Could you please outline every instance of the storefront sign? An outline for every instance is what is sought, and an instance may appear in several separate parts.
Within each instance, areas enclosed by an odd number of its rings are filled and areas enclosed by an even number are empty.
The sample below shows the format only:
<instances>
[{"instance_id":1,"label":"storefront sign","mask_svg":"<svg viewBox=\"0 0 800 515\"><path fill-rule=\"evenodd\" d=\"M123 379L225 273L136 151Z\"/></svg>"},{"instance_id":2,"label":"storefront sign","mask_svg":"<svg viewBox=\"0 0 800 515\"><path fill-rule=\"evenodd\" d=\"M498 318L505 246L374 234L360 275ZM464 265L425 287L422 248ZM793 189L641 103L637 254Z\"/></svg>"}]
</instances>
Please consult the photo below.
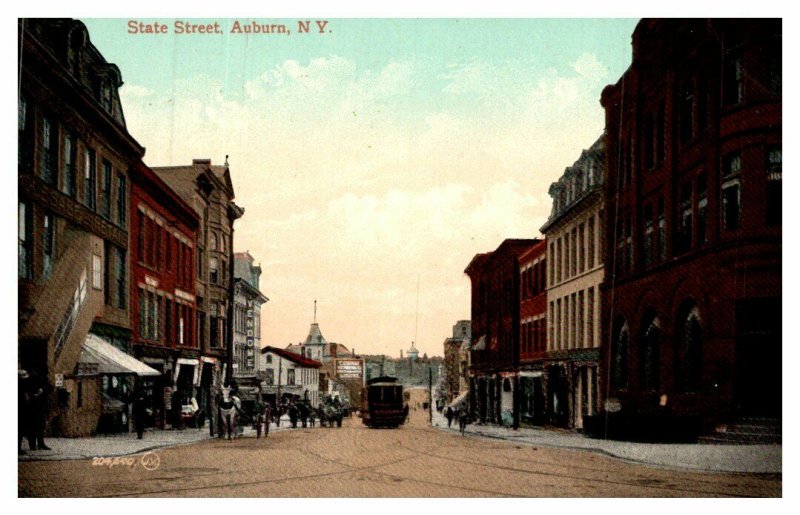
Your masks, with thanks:
<instances>
[{"instance_id":1,"label":"storefront sign","mask_svg":"<svg viewBox=\"0 0 800 515\"><path fill-rule=\"evenodd\" d=\"M361 379L363 375L363 363L361 360L341 359L336 359L336 375L338 378L349 379Z\"/></svg>"}]
</instances>

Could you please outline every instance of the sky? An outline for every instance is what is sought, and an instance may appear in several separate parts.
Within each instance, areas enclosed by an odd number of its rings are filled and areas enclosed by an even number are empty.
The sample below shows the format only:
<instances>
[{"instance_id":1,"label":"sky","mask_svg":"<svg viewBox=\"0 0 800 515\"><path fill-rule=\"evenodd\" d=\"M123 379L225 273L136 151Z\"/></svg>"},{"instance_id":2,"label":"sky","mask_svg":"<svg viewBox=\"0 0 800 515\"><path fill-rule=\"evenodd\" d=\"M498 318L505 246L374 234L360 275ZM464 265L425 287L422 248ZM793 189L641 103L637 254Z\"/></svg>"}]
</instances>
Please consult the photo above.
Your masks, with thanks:
<instances>
[{"instance_id":1,"label":"sky","mask_svg":"<svg viewBox=\"0 0 800 515\"><path fill-rule=\"evenodd\" d=\"M270 300L262 309L262 345L285 346L305 339L317 305L317 320L324 336L362 353L397 355L414 341L420 352L439 356L456 320L470 319L470 283L463 271L475 254L494 250L505 238L536 238L551 209L548 187L602 134L605 116L598 100L604 85L616 82L630 63L634 19L329 19L322 34L311 17L311 33L298 33L298 19L242 19L240 23L285 24L290 34L230 34L234 19L188 20L192 23L219 23L222 34L175 34L173 19L158 19L169 28L168 34L128 34L128 19L84 19L95 47L121 70L124 85L119 91L129 132L146 148L145 163L151 166L190 164L193 158L209 158L217 165L228 156L237 204L246 211L235 227L235 251L249 251L262 268L261 289Z\"/></svg>"}]
</instances>

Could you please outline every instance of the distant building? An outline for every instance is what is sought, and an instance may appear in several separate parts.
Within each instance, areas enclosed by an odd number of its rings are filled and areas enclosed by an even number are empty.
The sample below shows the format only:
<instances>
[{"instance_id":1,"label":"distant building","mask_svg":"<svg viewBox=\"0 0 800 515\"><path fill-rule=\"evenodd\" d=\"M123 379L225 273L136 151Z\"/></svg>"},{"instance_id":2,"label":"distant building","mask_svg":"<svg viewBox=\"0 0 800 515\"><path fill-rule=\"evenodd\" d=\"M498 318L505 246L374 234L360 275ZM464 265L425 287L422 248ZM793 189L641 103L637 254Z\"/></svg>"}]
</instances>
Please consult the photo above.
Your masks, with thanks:
<instances>
[{"instance_id":1,"label":"distant building","mask_svg":"<svg viewBox=\"0 0 800 515\"><path fill-rule=\"evenodd\" d=\"M254 258L247 252L234 253L234 273L235 277L234 294L234 326L233 355L234 377L238 385L240 397L244 400L255 400L260 380L258 366L260 362L257 355L261 347L260 342L260 334L261 308L269 299L259 291L261 268L253 264Z\"/></svg>"},{"instance_id":2,"label":"distant building","mask_svg":"<svg viewBox=\"0 0 800 515\"><path fill-rule=\"evenodd\" d=\"M551 214L541 231L547 238L548 246L547 319L548 323L547 348L547 378L548 416L552 424L579 429L583 427L583 417L595 415L599 409L600 389L599 371L601 338L601 285L604 279L603 257L605 204L603 193L606 159L604 141L602 136L574 162L549 189L553 202Z\"/></svg>"},{"instance_id":3,"label":"distant building","mask_svg":"<svg viewBox=\"0 0 800 515\"><path fill-rule=\"evenodd\" d=\"M444 362L443 366L445 379L445 401L449 402L456 398L462 393L468 391L468 350L466 350L465 345L468 347L471 337L471 324L469 320L463 320L456 323L453 327L452 336L445 339L443 346L444 348Z\"/></svg>"},{"instance_id":4,"label":"distant building","mask_svg":"<svg viewBox=\"0 0 800 515\"><path fill-rule=\"evenodd\" d=\"M495 251L476 255L464 271L471 278L471 312L472 330L471 363L470 410L474 420L516 427L519 423L519 403L514 401L519 391L519 316L520 311L519 288L519 257L538 241L533 239L506 239Z\"/></svg>"},{"instance_id":5,"label":"distant building","mask_svg":"<svg viewBox=\"0 0 800 515\"><path fill-rule=\"evenodd\" d=\"M318 361L302 357L301 355L282 349L268 346L261 349L260 355L261 363L259 368L265 372L264 379L261 384L262 398L274 407L286 401L308 400L314 407L318 405L321 400L319 371L323 364Z\"/></svg>"}]
</instances>

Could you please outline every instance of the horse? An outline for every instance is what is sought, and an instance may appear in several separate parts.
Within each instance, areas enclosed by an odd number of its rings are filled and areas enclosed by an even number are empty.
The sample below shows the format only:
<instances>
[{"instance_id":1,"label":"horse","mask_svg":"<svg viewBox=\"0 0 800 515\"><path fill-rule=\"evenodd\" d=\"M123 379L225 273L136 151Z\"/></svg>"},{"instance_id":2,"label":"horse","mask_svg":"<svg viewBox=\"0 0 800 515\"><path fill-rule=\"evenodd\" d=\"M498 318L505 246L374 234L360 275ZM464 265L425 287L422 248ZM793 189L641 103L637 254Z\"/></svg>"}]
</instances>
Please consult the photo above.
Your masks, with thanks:
<instances>
[{"instance_id":1,"label":"horse","mask_svg":"<svg viewBox=\"0 0 800 515\"><path fill-rule=\"evenodd\" d=\"M229 387L222 387L222 398L218 404L220 415L220 437L226 432L228 439L232 440L236 425L237 412L241 411L241 400L233 393L233 389Z\"/></svg>"}]
</instances>

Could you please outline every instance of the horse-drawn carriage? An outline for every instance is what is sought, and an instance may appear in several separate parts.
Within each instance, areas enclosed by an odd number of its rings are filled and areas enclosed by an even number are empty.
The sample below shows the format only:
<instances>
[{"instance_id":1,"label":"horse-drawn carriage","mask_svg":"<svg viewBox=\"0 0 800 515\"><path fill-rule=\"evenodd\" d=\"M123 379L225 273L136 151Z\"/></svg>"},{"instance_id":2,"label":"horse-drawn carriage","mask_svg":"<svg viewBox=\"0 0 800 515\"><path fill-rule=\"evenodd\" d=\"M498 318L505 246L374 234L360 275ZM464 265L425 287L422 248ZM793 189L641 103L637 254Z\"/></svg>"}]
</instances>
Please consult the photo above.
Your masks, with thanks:
<instances>
[{"instance_id":1,"label":"horse-drawn carriage","mask_svg":"<svg viewBox=\"0 0 800 515\"><path fill-rule=\"evenodd\" d=\"M338 427L342 427L343 412L340 404L333 402L327 402L321 405L318 411L320 422L320 426L334 427L334 423Z\"/></svg>"}]
</instances>

